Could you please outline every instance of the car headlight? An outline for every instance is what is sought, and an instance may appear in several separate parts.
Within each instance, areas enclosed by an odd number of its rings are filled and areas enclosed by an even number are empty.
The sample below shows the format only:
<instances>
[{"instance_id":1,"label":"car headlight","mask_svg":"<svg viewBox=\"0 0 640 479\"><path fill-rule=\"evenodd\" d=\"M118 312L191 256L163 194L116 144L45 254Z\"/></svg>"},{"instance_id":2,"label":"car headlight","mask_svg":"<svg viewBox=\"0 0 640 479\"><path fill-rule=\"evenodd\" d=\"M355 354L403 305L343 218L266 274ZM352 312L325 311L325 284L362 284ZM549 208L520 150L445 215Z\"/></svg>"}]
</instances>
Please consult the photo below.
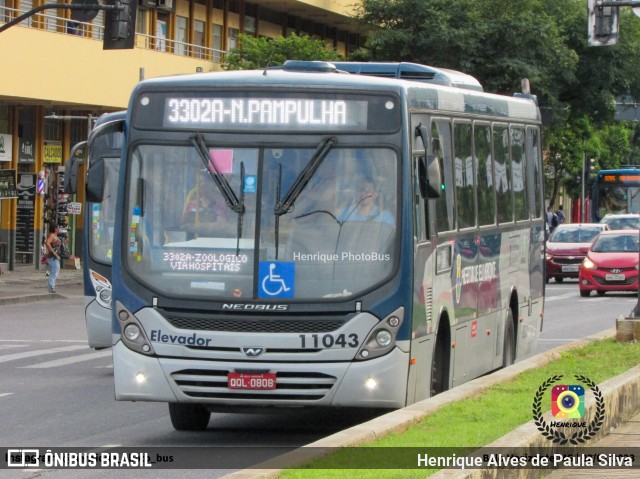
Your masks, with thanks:
<instances>
[{"instance_id":1,"label":"car headlight","mask_svg":"<svg viewBox=\"0 0 640 479\"><path fill-rule=\"evenodd\" d=\"M585 258L582 263L582 266L587 269L596 269L597 267L598 266L589 259L590 258Z\"/></svg>"}]
</instances>

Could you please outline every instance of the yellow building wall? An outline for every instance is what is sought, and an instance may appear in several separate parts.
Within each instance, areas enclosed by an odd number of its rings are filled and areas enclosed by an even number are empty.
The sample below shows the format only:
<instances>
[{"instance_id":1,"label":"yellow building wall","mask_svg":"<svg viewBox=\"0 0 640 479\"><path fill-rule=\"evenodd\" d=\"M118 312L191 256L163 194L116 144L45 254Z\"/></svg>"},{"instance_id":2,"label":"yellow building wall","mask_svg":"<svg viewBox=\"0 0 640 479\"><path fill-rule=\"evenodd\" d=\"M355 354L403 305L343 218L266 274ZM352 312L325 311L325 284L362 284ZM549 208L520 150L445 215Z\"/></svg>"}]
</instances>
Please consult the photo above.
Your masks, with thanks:
<instances>
[{"instance_id":1,"label":"yellow building wall","mask_svg":"<svg viewBox=\"0 0 640 479\"><path fill-rule=\"evenodd\" d=\"M179 56L173 54L138 48L130 50L102 50L102 40L93 40L66 34L21 27L13 27L0 34L0 49L3 53L3 66L0 76L0 98L28 99L32 101L49 101L55 98L56 104L63 103L82 105L94 105L110 109L127 108L130 92L140 79L140 68L144 69L144 78L195 72L198 66L205 72L219 69L219 64L208 61Z\"/></svg>"},{"instance_id":2,"label":"yellow building wall","mask_svg":"<svg viewBox=\"0 0 640 479\"><path fill-rule=\"evenodd\" d=\"M356 4L361 2L340 0L298 0L296 3L304 4L347 16L354 16L356 9Z\"/></svg>"}]
</instances>

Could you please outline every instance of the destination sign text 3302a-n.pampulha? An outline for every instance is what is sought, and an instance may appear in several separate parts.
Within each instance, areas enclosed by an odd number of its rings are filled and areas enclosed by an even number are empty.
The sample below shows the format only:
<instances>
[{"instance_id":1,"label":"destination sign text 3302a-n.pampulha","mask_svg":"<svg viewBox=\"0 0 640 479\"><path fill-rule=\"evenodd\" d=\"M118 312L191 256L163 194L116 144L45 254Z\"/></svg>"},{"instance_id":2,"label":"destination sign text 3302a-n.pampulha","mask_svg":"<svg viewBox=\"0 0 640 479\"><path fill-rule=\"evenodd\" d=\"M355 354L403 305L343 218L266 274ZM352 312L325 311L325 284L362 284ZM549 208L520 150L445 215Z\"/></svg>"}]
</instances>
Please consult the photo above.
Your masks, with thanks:
<instances>
[{"instance_id":1,"label":"destination sign text 3302a-n.pampulha","mask_svg":"<svg viewBox=\"0 0 640 479\"><path fill-rule=\"evenodd\" d=\"M399 127L400 114L397 102L391 96L337 95L272 95L262 93L251 96L244 94L228 92L213 96L159 94L151 93L142 95L134 108L134 127L162 129L225 131L251 130L256 131L298 131L347 132L393 132Z\"/></svg>"}]
</instances>

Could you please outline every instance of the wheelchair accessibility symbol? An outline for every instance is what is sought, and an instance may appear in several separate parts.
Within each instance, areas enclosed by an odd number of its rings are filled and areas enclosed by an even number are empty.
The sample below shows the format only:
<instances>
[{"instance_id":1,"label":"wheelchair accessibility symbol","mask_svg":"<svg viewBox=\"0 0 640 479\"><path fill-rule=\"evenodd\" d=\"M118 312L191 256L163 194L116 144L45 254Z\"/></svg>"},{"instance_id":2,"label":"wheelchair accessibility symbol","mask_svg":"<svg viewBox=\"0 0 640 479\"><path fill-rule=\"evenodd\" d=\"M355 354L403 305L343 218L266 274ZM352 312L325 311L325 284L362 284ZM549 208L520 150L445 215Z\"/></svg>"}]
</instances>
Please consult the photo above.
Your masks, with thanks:
<instances>
[{"instance_id":1,"label":"wheelchair accessibility symbol","mask_svg":"<svg viewBox=\"0 0 640 479\"><path fill-rule=\"evenodd\" d=\"M291 262L259 262L259 297L264 298L294 298L295 263Z\"/></svg>"}]
</instances>

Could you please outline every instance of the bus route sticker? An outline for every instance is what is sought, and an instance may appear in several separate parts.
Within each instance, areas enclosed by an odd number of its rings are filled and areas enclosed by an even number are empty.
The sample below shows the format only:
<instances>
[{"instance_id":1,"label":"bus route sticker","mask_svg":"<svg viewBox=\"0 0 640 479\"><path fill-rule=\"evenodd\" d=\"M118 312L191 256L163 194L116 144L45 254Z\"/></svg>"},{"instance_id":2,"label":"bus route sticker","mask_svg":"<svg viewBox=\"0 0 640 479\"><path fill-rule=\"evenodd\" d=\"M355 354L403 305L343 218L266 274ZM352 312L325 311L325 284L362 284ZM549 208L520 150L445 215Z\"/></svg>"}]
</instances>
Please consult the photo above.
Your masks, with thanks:
<instances>
[{"instance_id":1,"label":"bus route sticker","mask_svg":"<svg viewBox=\"0 0 640 479\"><path fill-rule=\"evenodd\" d=\"M259 297L264 298L294 298L295 266L295 262L281 262L263 261L259 263Z\"/></svg>"}]
</instances>

